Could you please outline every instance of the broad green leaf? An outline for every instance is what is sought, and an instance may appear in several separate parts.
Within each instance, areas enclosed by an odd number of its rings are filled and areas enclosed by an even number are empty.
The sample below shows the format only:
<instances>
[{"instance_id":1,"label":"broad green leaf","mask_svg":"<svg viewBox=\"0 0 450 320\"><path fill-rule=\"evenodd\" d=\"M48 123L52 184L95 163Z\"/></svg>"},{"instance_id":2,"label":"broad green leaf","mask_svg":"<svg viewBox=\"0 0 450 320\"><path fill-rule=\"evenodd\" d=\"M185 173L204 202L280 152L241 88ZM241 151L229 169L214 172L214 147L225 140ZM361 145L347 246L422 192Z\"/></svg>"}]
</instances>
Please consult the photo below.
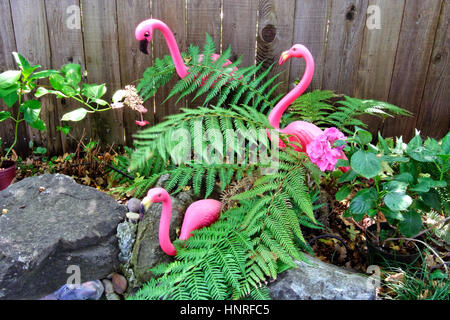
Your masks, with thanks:
<instances>
[{"instance_id":1,"label":"broad green leaf","mask_svg":"<svg viewBox=\"0 0 450 320\"><path fill-rule=\"evenodd\" d=\"M438 211L441 211L442 209L442 205L441 203L439 194L433 189L430 189L430 191L426 193L421 193L420 195L422 199L424 204L430 208L432 208Z\"/></svg>"},{"instance_id":2,"label":"broad green leaf","mask_svg":"<svg viewBox=\"0 0 450 320\"><path fill-rule=\"evenodd\" d=\"M10 118L11 117L11 113L6 111L0 111L0 122L4 121Z\"/></svg>"},{"instance_id":3,"label":"broad green leaf","mask_svg":"<svg viewBox=\"0 0 450 320\"><path fill-rule=\"evenodd\" d=\"M442 144L442 153L446 155L450 154L450 131L449 134L448 132L444 138L443 137Z\"/></svg>"},{"instance_id":4,"label":"broad green leaf","mask_svg":"<svg viewBox=\"0 0 450 320\"><path fill-rule=\"evenodd\" d=\"M81 65L77 64L68 64L64 66L61 70L65 76L65 79L66 83L74 88L78 88L78 86L82 79L81 72Z\"/></svg>"},{"instance_id":5,"label":"broad green leaf","mask_svg":"<svg viewBox=\"0 0 450 320\"><path fill-rule=\"evenodd\" d=\"M336 200L340 202L341 201L345 199L350 194L351 190L351 186L347 185L343 187L336 193Z\"/></svg>"},{"instance_id":6,"label":"broad green leaf","mask_svg":"<svg viewBox=\"0 0 450 320\"><path fill-rule=\"evenodd\" d=\"M38 98L39 98L48 94L53 94L57 96L59 98L66 98L69 96L64 95L62 92L53 90L47 90L47 89L43 87L39 87L36 91L35 93L35 97Z\"/></svg>"},{"instance_id":7,"label":"broad green leaf","mask_svg":"<svg viewBox=\"0 0 450 320\"><path fill-rule=\"evenodd\" d=\"M404 211L408 209L411 205L413 201L412 198L404 193L398 192L388 192L384 198L384 202L389 209L393 211Z\"/></svg>"},{"instance_id":8,"label":"broad green leaf","mask_svg":"<svg viewBox=\"0 0 450 320\"><path fill-rule=\"evenodd\" d=\"M357 133L357 137L358 137L361 144L365 145L369 144L372 140L372 134L370 132L360 129Z\"/></svg>"},{"instance_id":9,"label":"broad green leaf","mask_svg":"<svg viewBox=\"0 0 450 320\"><path fill-rule=\"evenodd\" d=\"M408 184L412 184L414 183L414 179L413 175L407 172L406 172L399 175L395 176L395 180L398 181L400 181Z\"/></svg>"},{"instance_id":10,"label":"broad green leaf","mask_svg":"<svg viewBox=\"0 0 450 320\"><path fill-rule=\"evenodd\" d=\"M395 220L402 221L404 220L404 217L402 212L397 211L393 211L386 207L385 207L380 208L380 209L386 218L391 224L395 224Z\"/></svg>"},{"instance_id":11,"label":"broad green leaf","mask_svg":"<svg viewBox=\"0 0 450 320\"><path fill-rule=\"evenodd\" d=\"M21 71L9 70L0 74L0 89L6 89L12 86L19 80L21 76Z\"/></svg>"},{"instance_id":12,"label":"broad green leaf","mask_svg":"<svg viewBox=\"0 0 450 320\"><path fill-rule=\"evenodd\" d=\"M64 85L61 90L64 94L70 97L74 96L78 93L70 86L66 85Z\"/></svg>"},{"instance_id":13,"label":"broad green leaf","mask_svg":"<svg viewBox=\"0 0 450 320\"><path fill-rule=\"evenodd\" d=\"M355 171L351 170L350 170L345 173L338 179L338 183L344 183L353 181L358 175Z\"/></svg>"},{"instance_id":14,"label":"broad green leaf","mask_svg":"<svg viewBox=\"0 0 450 320\"><path fill-rule=\"evenodd\" d=\"M431 162L435 161L436 157L436 154L431 150L430 150L422 145L422 140L420 136L421 135L416 135L409 143L406 150L407 154L412 158L417 161L422 162Z\"/></svg>"},{"instance_id":15,"label":"broad green leaf","mask_svg":"<svg viewBox=\"0 0 450 320\"><path fill-rule=\"evenodd\" d=\"M67 113L62 117L61 121L71 121L76 122L80 121L84 119L88 113L88 111L87 110L83 108L80 108L68 113Z\"/></svg>"},{"instance_id":16,"label":"broad green leaf","mask_svg":"<svg viewBox=\"0 0 450 320\"><path fill-rule=\"evenodd\" d=\"M422 215L416 211L414 210L410 210L403 215L404 219L404 220L400 222L399 227L401 233L406 237L410 237L414 236L418 234L422 228Z\"/></svg>"},{"instance_id":17,"label":"broad green leaf","mask_svg":"<svg viewBox=\"0 0 450 320\"><path fill-rule=\"evenodd\" d=\"M87 97L91 99L99 99L105 95L107 91L106 85L104 84L99 85L95 84L83 84L82 94Z\"/></svg>"},{"instance_id":18,"label":"broad green leaf","mask_svg":"<svg viewBox=\"0 0 450 320\"><path fill-rule=\"evenodd\" d=\"M395 180L387 182L383 186L384 190L386 190L390 192L401 193L406 193L407 187L408 187L408 183L400 181Z\"/></svg>"},{"instance_id":19,"label":"broad green leaf","mask_svg":"<svg viewBox=\"0 0 450 320\"><path fill-rule=\"evenodd\" d=\"M16 91L15 91L10 94L4 97L3 99L6 104L8 107L12 107L17 101L18 99L18 95Z\"/></svg>"},{"instance_id":20,"label":"broad green leaf","mask_svg":"<svg viewBox=\"0 0 450 320\"><path fill-rule=\"evenodd\" d=\"M377 193L375 189L373 188L369 188L371 189L364 189L358 192L355 196L350 203L350 207L349 208L352 214L362 215L365 214L372 208L376 205Z\"/></svg>"},{"instance_id":21,"label":"broad green leaf","mask_svg":"<svg viewBox=\"0 0 450 320\"><path fill-rule=\"evenodd\" d=\"M24 112L27 110L25 109L39 110L40 112L41 107L41 103L37 100L29 100L23 103L22 104L19 109L20 112Z\"/></svg>"},{"instance_id":22,"label":"broad green leaf","mask_svg":"<svg viewBox=\"0 0 450 320\"><path fill-rule=\"evenodd\" d=\"M366 178L372 178L379 174L381 170L381 163L375 154L367 151L359 150L352 156L351 161L351 166L354 171L360 175Z\"/></svg>"},{"instance_id":23,"label":"broad green leaf","mask_svg":"<svg viewBox=\"0 0 450 320\"><path fill-rule=\"evenodd\" d=\"M50 76L49 80L51 85L54 89L58 91L62 91L62 90L65 85L65 81L64 77L59 74L54 74Z\"/></svg>"},{"instance_id":24,"label":"broad green leaf","mask_svg":"<svg viewBox=\"0 0 450 320\"><path fill-rule=\"evenodd\" d=\"M53 74L57 74L60 72L56 70L44 70L46 71L42 71L34 73L30 78L30 80L44 79L49 77L53 75Z\"/></svg>"},{"instance_id":25,"label":"broad green leaf","mask_svg":"<svg viewBox=\"0 0 450 320\"><path fill-rule=\"evenodd\" d=\"M34 151L33 153L37 155L43 155L47 153L47 148L43 147L37 147Z\"/></svg>"},{"instance_id":26,"label":"broad green leaf","mask_svg":"<svg viewBox=\"0 0 450 320\"><path fill-rule=\"evenodd\" d=\"M16 52L14 52L12 53L16 63L19 68L24 71L27 70L29 70L31 67L30 63L20 54Z\"/></svg>"},{"instance_id":27,"label":"broad green leaf","mask_svg":"<svg viewBox=\"0 0 450 320\"><path fill-rule=\"evenodd\" d=\"M382 136L380 132L378 132L378 140L382 147L385 155L388 155L390 153L390 149L387 143L386 142L386 141Z\"/></svg>"}]
</instances>

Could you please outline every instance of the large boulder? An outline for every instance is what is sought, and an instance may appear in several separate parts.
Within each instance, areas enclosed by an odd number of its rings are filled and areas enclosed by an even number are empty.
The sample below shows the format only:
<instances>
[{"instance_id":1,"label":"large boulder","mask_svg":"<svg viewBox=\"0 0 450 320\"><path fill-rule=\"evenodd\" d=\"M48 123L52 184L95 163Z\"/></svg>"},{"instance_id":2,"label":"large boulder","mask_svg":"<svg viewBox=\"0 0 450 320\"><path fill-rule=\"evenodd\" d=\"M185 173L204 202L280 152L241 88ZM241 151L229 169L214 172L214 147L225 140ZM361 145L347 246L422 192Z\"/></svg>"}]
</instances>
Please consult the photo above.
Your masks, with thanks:
<instances>
[{"instance_id":1,"label":"large boulder","mask_svg":"<svg viewBox=\"0 0 450 320\"><path fill-rule=\"evenodd\" d=\"M329 264L310 256L306 256L310 263L301 262L297 262L298 268L289 270L279 275L276 281L269 285L271 298L274 300L372 300L376 299L376 294L377 280L376 275L371 276L359 274L334 265Z\"/></svg>"},{"instance_id":2,"label":"large boulder","mask_svg":"<svg viewBox=\"0 0 450 320\"><path fill-rule=\"evenodd\" d=\"M73 272L80 268L81 283L104 278L119 267L118 255L119 251L116 235L116 229L119 223L124 220L127 210L108 195L95 189L77 184L72 178L62 175L47 175L29 178L13 185L0 193L0 226L0 299L36 299L52 293L68 282L69 277L76 276Z\"/></svg>"}]
</instances>

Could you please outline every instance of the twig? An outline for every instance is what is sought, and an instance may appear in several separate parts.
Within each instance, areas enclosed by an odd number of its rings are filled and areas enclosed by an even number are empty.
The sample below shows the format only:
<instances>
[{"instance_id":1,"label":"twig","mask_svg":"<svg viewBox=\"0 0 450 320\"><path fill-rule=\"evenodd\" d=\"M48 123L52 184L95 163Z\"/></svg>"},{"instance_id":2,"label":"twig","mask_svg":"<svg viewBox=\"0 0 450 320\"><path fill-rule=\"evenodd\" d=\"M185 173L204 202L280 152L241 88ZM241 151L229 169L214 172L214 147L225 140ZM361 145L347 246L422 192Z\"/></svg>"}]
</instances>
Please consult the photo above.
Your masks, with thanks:
<instances>
[{"instance_id":1,"label":"twig","mask_svg":"<svg viewBox=\"0 0 450 320\"><path fill-rule=\"evenodd\" d=\"M309 241L309 243L310 245L317 240L323 238L333 238L339 241L343 244L347 251L348 252L350 252L350 250L345 241L341 238L337 236L329 234L324 234L326 235L320 235L316 237Z\"/></svg>"}]
</instances>

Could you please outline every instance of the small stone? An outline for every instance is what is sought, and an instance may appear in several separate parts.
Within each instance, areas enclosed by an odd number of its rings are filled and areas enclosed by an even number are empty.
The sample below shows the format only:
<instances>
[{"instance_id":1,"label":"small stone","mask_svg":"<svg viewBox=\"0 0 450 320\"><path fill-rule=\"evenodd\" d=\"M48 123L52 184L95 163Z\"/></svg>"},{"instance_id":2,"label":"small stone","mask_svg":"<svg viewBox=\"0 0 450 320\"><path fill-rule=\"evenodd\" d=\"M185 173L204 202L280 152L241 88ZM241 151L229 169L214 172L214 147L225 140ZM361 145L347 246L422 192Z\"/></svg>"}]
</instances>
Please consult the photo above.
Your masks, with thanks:
<instances>
[{"instance_id":1,"label":"small stone","mask_svg":"<svg viewBox=\"0 0 450 320\"><path fill-rule=\"evenodd\" d=\"M117 294L123 294L126 290L128 286L126 278L120 274L114 273L112 278L112 282L114 290Z\"/></svg>"},{"instance_id":2,"label":"small stone","mask_svg":"<svg viewBox=\"0 0 450 320\"><path fill-rule=\"evenodd\" d=\"M104 285L105 294L109 294L114 293L113 283L109 280L108 279L104 279L103 281L102 279L103 287Z\"/></svg>"},{"instance_id":3,"label":"small stone","mask_svg":"<svg viewBox=\"0 0 450 320\"><path fill-rule=\"evenodd\" d=\"M133 198L129 200L127 204L127 207L129 211L135 213L139 213L140 209L141 201L139 199Z\"/></svg>"},{"instance_id":4,"label":"small stone","mask_svg":"<svg viewBox=\"0 0 450 320\"><path fill-rule=\"evenodd\" d=\"M121 300L120 296L118 294L114 293L107 293L106 295L106 299L110 301L117 301Z\"/></svg>"},{"instance_id":5,"label":"small stone","mask_svg":"<svg viewBox=\"0 0 450 320\"><path fill-rule=\"evenodd\" d=\"M140 219L140 214L132 212L128 212L126 215L127 218L132 222L138 222Z\"/></svg>"}]
</instances>

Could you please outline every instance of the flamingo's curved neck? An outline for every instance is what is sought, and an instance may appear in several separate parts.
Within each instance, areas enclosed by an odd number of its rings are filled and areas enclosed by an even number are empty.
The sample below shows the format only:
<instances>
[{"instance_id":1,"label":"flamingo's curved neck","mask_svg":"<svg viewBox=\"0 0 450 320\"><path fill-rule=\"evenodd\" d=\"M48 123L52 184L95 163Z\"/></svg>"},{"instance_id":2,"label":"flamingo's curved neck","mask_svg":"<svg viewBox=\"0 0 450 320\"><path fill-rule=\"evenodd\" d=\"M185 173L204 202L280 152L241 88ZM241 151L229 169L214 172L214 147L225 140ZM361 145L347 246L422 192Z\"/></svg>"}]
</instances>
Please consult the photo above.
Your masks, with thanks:
<instances>
[{"instance_id":1,"label":"flamingo's curved neck","mask_svg":"<svg viewBox=\"0 0 450 320\"><path fill-rule=\"evenodd\" d=\"M276 130L280 130L280 124L282 116L291 103L295 101L298 97L302 95L304 91L308 88L312 80L314 72L314 59L309 51L305 50L303 54L306 64L305 72L303 77L299 84L277 104L271 112L268 118L269 122Z\"/></svg>"},{"instance_id":2,"label":"flamingo's curved neck","mask_svg":"<svg viewBox=\"0 0 450 320\"><path fill-rule=\"evenodd\" d=\"M170 196L166 196L168 197L162 201L162 211L160 220L159 233L159 239L160 245L163 251L167 254L173 256L177 253L170 239L170 228L172 208L172 202Z\"/></svg>"},{"instance_id":3,"label":"flamingo's curved neck","mask_svg":"<svg viewBox=\"0 0 450 320\"><path fill-rule=\"evenodd\" d=\"M153 27L161 31L165 39L170 51L177 73L180 78L184 78L189 74L188 69L184 63L178 46L175 38L172 32L168 26L164 23L158 20L154 20Z\"/></svg>"}]
</instances>

